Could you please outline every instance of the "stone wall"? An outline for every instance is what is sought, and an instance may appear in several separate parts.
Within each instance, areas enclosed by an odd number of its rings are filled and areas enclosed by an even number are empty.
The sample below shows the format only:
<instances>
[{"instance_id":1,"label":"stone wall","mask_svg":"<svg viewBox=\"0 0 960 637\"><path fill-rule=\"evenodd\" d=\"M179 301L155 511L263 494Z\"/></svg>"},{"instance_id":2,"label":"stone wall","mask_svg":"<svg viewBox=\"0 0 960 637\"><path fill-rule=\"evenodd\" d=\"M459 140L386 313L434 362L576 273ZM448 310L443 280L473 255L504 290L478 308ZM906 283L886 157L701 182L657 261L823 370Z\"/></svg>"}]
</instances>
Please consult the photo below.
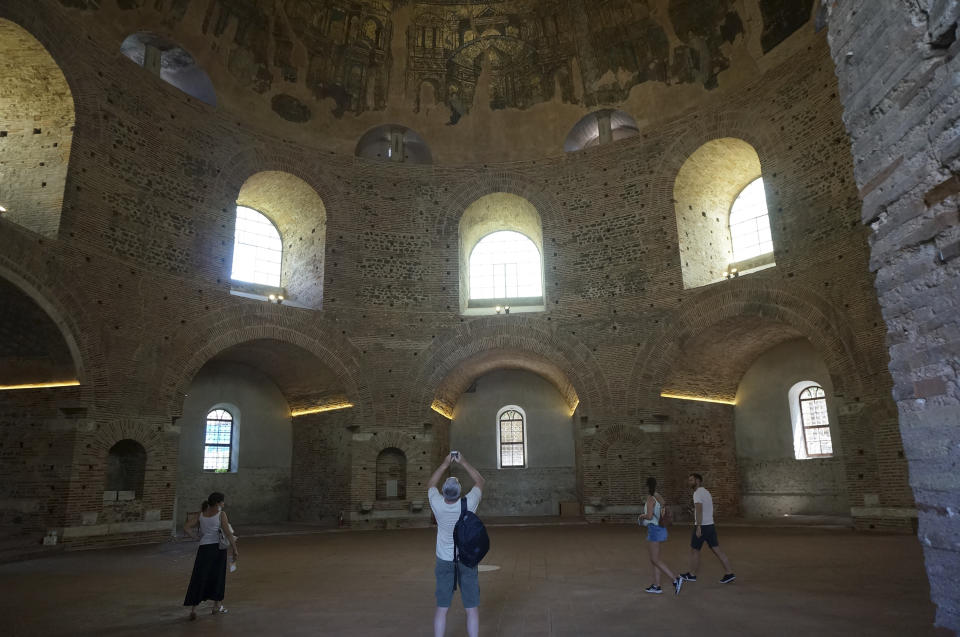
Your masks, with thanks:
<instances>
[{"instance_id":1,"label":"stone wall","mask_svg":"<svg viewBox=\"0 0 960 637\"><path fill-rule=\"evenodd\" d=\"M958 56L957 29L960 7L955 1L925 0L915 3L882 3L847 0L829 3L829 39L845 108L844 119L852 141L856 180L863 203L860 219L871 229L871 270L876 273L876 286L887 331L894 396L899 410L899 429L889 425L877 433L877 447L894 448L899 435L910 467L910 482L919 512L919 536L923 546L933 601L938 605L936 623L960 632L960 554L955 540L960 530L960 479L956 470L960 449L956 444L960 418L957 362L960 358L960 324L956 318L960 292L960 226L958 215L960 148L958 141ZM877 51L898 52L894 55L877 55Z\"/></svg>"}]
</instances>

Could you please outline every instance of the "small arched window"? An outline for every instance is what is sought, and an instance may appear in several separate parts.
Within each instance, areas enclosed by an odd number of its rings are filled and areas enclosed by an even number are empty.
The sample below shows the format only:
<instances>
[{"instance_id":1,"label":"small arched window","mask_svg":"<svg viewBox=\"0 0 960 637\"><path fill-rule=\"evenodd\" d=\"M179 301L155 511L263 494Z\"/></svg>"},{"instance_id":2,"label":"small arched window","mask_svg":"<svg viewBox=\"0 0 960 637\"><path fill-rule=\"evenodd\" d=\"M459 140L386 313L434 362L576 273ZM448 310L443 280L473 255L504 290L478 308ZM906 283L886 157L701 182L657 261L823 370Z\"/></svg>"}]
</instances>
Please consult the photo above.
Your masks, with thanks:
<instances>
[{"instance_id":1,"label":"small arched window","mask_svg":"<svg viewBox=\"0 0 960 637\"><path fill-rule=\"evenodd\" d=\"M234 432L234 420L231 413L223 409L214 409L207 414L205 426L203 471L228 472L233 469L232 463Z\"/></svg>"},{"instance_id":2,"label":"small arched window","mask_svg":"<svg viewBox=\"0 0 960 637\"><path fill-rule=\"evenodd\" d=\"M147 452L140 443L130 439L124 439L113 445L108 452L106 488L110 500L129 500L142 498L145 479L146 462ZM109 498L105 494L105 502Z\"/></svg>"},{"instance_id":3,"label":"small arched window","mask_svg":"<svg viewBox=\"0 0 960 637\"><path fill-rule=\"evenodd\" d=\"M237 206L235 238L231 279L275 287L281 287L282 240L276 226L264 215L256 210L243 206Z\"/></svg>"},{"instance_id":4,"label":"small arched window","mask_svg":"<svg viewBox=\"0 0 960 637\"><path fill-rule=\"evenodd\" d=\"M745 187L737 197L731 208L729 221L734 262L741 262L762 255L771 253L773 249L765 192L762 178L757 178Z\"/></svg>"},{"instance_id":5,"label":"small arched window","mask_svg":"<svg viewBox=\"0 0 960 637\"><path fill-rule=\"evenodd\" d=\"M821 386L811 385L801 391L799 397L799 404L803 438L806 457L828 457L833 455L833 451L825 393Z\"/></svg>"},{"instance_id":6,"label":"small arched window","mask_svg":"<svg viewBox=\"0 0 960 637\"><path fill-rule=\"evenodd\" d=\"M497 419L498 461L498 468L526 467L526 419L523 410L516 406L506 406L499 411Z\"/></svg>"},{"instance_id":7,"label":"small arched window","mask_svg":"<svg viewBox=\"0 0 960 637\"><path fill-rule=\"evenodd\" d=\"M376 500L401 499L406 498L406 476L407 458L402 450L395 448L387 448L379 453L376 463Z\"/></svg>"},{"instance_id":8,"label":"small arched window","mask_svg":"<svg viewBox=\"0 0 960 637\"><path fill-rule=\"evenodd\" d=\"M541 255L533 241L523 234L513 231L497 231L486 236L477 243L470 256L470 299L502 299L542 297Z\"/></svg>"}]
</instances>

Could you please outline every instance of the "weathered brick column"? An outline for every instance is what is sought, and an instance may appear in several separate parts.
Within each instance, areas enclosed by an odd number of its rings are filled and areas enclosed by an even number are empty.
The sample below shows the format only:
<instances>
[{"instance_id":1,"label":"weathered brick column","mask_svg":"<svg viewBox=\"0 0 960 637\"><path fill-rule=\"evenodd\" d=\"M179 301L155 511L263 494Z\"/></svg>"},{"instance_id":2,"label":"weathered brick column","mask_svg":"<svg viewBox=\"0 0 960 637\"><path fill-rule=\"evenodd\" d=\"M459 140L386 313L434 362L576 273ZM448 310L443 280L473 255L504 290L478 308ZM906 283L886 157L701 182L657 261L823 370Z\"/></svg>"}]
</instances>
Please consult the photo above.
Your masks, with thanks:
<instances>
[{"instance_id":1,"label":"weathered brick column","mask_svg":"<svg viewBox=\"0 0 960 637\"><path fill-rule=\"evenodd\" d=\"M919 536L924 548L933 601L938 605L936 623L960 631L960 421L960 312L960 228L958 214L960 186L960 59L960 44L956 40L960 4L955 0L921 0L917 2L842 0L829 3L829 38L845 108L844 120L852 140L856 176L863 204L862 221L873 229L871 268L877 273L876 285L888 331L888 345L903 444L910 468L910 481L919 511Z\"/></svg>"}]
</instances>

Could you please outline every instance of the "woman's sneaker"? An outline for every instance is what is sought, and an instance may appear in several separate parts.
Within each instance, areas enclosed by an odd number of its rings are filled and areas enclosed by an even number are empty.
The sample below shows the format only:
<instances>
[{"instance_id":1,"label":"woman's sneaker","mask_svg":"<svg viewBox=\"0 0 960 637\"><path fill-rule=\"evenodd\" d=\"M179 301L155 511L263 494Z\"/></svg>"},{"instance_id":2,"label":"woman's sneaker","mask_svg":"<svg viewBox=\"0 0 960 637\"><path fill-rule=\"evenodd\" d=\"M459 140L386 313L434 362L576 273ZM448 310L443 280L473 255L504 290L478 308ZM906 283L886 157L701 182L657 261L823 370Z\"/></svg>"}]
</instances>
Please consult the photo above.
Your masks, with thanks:
<instances>
[{"instance_id":1,"label":"woman's sneaker","mask_svg":"<svg viewBox=\"0 0 960 637\"><path fill-rule=\"evenodd\" d=\"M732 582L736 579L736 577L734 573L727 573L720 579L720 583L724 584Z\"/></svg>"},{"instance_id":2,"label":"woman's sneaker","mask_svg":"<svg viewBox=\"0 0 960 637\"><path fill-rule=\"evenodd\" d=\"M680 579L681 578L686 581L691 582L696 582L697 580L697 576L688 572L680 575Z\"/></svg>"},{"instance_id":3,"label":"woman's sneaker","mask_svg":"<svg viewBox=\"0 0 960 637\"><path fill-rule=\"evenodd\" d=\"M679 595L684 581L683 576L679 576L674 580L673 584L675 588L675 595Z\"/></svg>"},{"instance_id":4,"label":"woman's sneaker","mask_svg":"<svg viewBox=\"0 0 960 637\"><path fill-rule=\"evenodd\" d=\"M656 594L662 594L663 591L662 591L661 587L652 585L645 589L646 594L647 593Z\"/></svg>"}]
</instances>

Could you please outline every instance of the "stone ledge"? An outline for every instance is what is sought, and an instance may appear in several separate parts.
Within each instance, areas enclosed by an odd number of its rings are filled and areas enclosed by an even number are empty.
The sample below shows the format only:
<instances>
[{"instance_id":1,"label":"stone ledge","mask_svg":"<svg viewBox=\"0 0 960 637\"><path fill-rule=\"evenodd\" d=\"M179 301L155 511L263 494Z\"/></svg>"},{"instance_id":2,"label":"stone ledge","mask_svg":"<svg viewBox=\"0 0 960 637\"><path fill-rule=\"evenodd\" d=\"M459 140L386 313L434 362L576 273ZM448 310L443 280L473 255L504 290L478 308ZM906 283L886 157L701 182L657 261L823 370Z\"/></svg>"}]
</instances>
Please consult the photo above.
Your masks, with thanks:
<instances>
[{"instance_id":1,"label":"stone ledge","mask_svg":"<svg viewBox=\"0 0 960 637\"><path fill-rule=\"evenodd\" d=\"M94 536L103 536L168 530L173 531L173 519L146 521L67 527L62 529L61 540L77 539Z\"/></svg>"}]
</instances>

